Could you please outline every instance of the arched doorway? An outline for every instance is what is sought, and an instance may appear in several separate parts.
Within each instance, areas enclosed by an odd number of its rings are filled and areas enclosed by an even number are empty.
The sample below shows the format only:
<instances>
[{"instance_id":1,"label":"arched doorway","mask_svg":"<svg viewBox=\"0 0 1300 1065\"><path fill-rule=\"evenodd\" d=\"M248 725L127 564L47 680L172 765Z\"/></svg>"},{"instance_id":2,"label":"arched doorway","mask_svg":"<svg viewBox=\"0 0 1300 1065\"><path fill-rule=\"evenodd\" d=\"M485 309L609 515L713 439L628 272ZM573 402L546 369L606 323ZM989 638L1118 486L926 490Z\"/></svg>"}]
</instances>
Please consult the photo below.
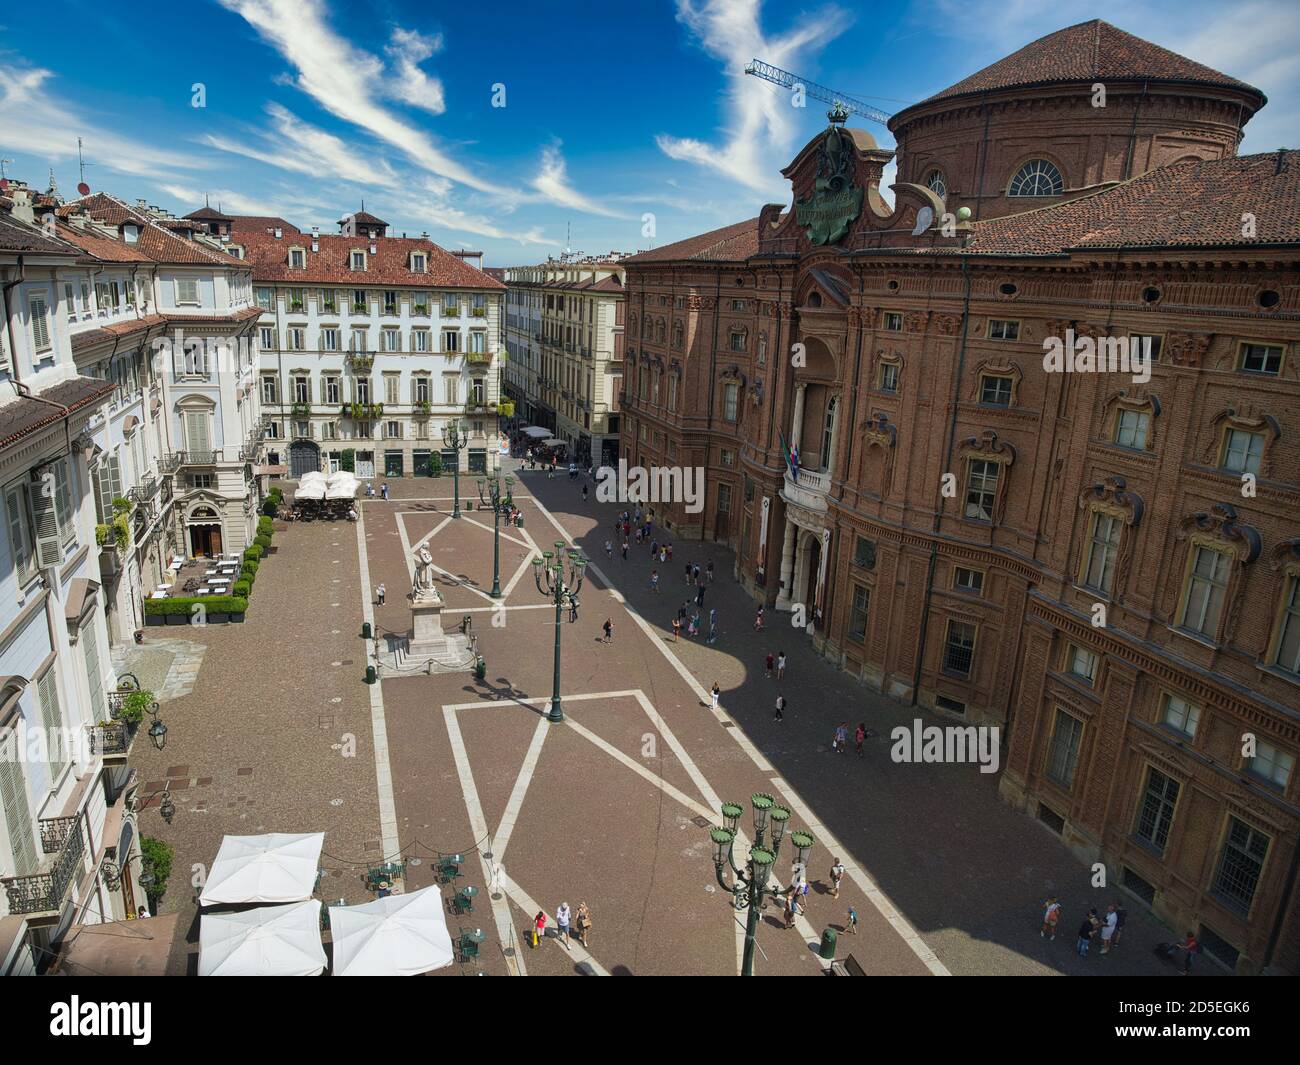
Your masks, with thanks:
<instances>
[{"instance_id":1,"label":"arched doorway","mask_svg":"<svg viewBox=\"0 0 1300 1065\"><path fill-rule=\"evenodd\" d=\"M222 529L219 516L213 508L206 506L198 506L190 514L187 520L191 555L213 557L222 553Z\"/></svg>"},{"instance_id":2,"label":"arched doorway","mask_svg":"<svg viewBox=\"0 0 1300 1065\"><path fill-rule=\"evenodd\" d=\"M321 469L319 446L313 442L305 440L296 440L289 446L289 456L290 478L299 479L304 473L317 471Z\"/></svg>"}]
</instances>

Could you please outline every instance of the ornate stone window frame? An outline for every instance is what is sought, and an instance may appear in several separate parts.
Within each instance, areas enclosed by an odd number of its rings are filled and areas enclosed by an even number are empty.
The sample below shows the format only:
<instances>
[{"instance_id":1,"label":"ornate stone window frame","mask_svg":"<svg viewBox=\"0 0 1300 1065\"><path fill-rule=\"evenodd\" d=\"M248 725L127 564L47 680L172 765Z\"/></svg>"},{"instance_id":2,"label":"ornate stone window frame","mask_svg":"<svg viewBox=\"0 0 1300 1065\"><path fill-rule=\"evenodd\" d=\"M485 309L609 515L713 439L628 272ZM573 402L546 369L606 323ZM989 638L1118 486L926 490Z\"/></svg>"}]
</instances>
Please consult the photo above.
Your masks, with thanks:
<instances>
[{"instance_id":1,"label":"ornate stone window frame","mask_svg":"<svg viewBox=\"0 0 1300 1065\"><path fill-rule=\"evenodd\" d=\"M1293 581L1300 586L1300 537L1278 543L1271 553L1270 565L1280 576L1279 592L1264 658L1266 667L1294 683L1300 684L1300 673L1293 672L1280 664L1278 660L1286 611L1287 593Z\"/></svg>"},{"instance_id":2,"label":"ornate stone window frame","mask_svg":"<svg viewBox=\"0 0 1300 1065\"><path fill-rule=\"evenodd\" d=\"M962 520L997 526L1004 519L1010 470L1016 459L1017 453L1014 445L999 440L996 431L986 429L977 437L968 438L960 447L959 454L963 471L962 488L960 500ZM991 520L987 522L983 519L966 517L965 509L970 480L970 464L974 459L998 464L1000 468L994 495L994 504Z\"/></svg>"},{"instance_id":3,"label":"ornate stone window frame","mask_svg":"<svg viewBox=\"0 0 1300 1065\"><path fill-rule=\"evenodd\" d=\"M986 405L994 409L1002 409L1013 408L1019 405L1019 389L1023 378L1023 374L1018 364L1006 358L983 360L975 369L974 386L970 395L970 402L982 404L984 377L1010 378L1012 383L1010 398L1006 408L996 405Z\"/></svg>"},{"instance_id":4,"label":"ornate stone window frame","mask_svg":"<svg viewBox=\"0 0 1300 1065\"><path fill-rule=\"evenodd\" d=\"M1087 487L1078 497L1079 508L1086 514L1082 547L1075 574L1075 586L1089 595L1112 601L1119 600L1127 581L1136 529L1140 524L1146 507L1141 495L1128 490L1125 478L1116 475ZM1114 576L1109 590L1097 588L1087 583L1087 575L1091 560L1094 524L1101 513L1121 520L1121 533L1114 563Z\"/></svg>"},{"instance_id":5,"label":"ornate stone window frame","mask_svg":"<svg viewBox=\"0 0 1300 1065\"><path fill-rule=\"evenodd\" d=\"M1139 389L1132 394L1126 389L1122 389L1108 396L1103 406L1103 423L1105 427L1107 443L1131 452L1140 450L1118 443L1116 438L1118 433L1120 412L1125 410L1148 414L1149 421L1147 434L1141 453L1155 453L1158 422L1162 409L1159 397L1153 394L1148 394Z\"/></svg>"},{"instance_id":6,"label":"ornate stone window frame","mask_svg":"<svg viewBox=\"0 0 1300 1065\"><path fill-rule=\"evenodd\" d=\"M1181 572L1176 605L1171 620L1172 630L1196 640L1218 644L1229 642L1235 630L1244 589L1245 567L1257 559L1263 546L1260 535L1253 527L1238 520L1238 514L1233 504L1215 503L1208 512L1199 512L1186 516L1179 522L1174 538L1182 544L1175 572ZM1228 555L1235 565L1230 566L1222 611L1214 634L1183 628L1182 621L1190 592L1192 572L1197 552L1201 547Z\"/></svg>"},{"instance_id":7,"label":"ornate stone window frame","mask_svg":"<svg viewBox=\"0 0 1300 1065\"><path fill-rule=\"evenodd\" d=\"M1050 153L1037 150L1023 156L1010 168L1002 194L1008 198L1046 200L1061 196L1071 188L1066 169L1059 160ZM1017 194L1012 192L1012 187L1023 170L1031 164L1037 162L1045 162L1054 168L1061 180L1061 187L1059 191L1043 194Z\"/></svg>"},{"instance_id":8,"label":"ornate stone window frame","mask_svg":"<svg viewBox=\"0 0 1300 1065\"><path fill-rule=\"evenodd\" d=\"M880 447L882 454L881 479L881 497L888 495L891 490L896 456L897 428L889 419L887 413L876 411L860 425L860 434L864 444L861 462L865 464L866 459L873 447Z\"/></svg>"},{"instance_id":9,"label":"ornate stone window frame","mask_svg":"<svg viewBox=\"0 0 1300 1065\"><path fill-rule=\"evenodd\" d=\"M1227 469L1222 465L1226 451L1229 429L1264 436L1264 444L1259 466L1258 477L1267 479L1271 472L1271 463L1275 444L1282 434L1280 423L1271 415L1259 413L1252 403L1239 407L1228 407L1221 411L1211 420L1212 432L1209 448L1203 453L1204 463L1234 477L1240 472Z\"/></svg>"},{"instance_id":10,"label":"ornate stone window frame","mask_svg":"<svg viewBox=\"0 0 1300 1065\"><path fill-rule=\"evenodd\" d=\"M881 394L894 397L902 396L904 388L904 369L906 360L902 353L897 351L888 351L882 348L877 350L872 369L872 390ZM891 391L883 388L883 378L885 366L896 366L898 370L898 387Z\"/></svg>"}]
</instances>

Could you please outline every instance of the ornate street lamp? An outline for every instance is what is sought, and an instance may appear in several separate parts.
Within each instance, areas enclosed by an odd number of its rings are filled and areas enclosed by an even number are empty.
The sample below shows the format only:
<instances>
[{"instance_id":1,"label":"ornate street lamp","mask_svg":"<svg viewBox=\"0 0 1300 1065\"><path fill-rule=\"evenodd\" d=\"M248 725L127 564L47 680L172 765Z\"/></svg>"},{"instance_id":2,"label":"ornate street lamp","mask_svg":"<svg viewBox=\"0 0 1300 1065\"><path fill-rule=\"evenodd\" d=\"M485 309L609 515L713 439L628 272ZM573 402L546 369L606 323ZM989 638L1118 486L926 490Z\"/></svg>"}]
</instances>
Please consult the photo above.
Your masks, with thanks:
<instances>
[{"instance_id":1,"label":"ornate street lamp","mask_svg":"<svg viewBox=\"0 0 1300 1065\"><path fill-rule=\"evenodd\" d=\"M493 585L490 595L495 599L502 596L499 579L499 524L502 513L513 507L511 491L515 480L508 476L504 478L495 475L490 477L478 479L477 485L480 502L483 508L491 508L494 515L494 540ZM502 494L504 481L504 499Z\"/></svg>"},{"instance_id":2,"label":"ornate street lamp","mask_svg":"<svg viewBox=\"0 0 1300 1065\"><path fill-rule=\"evenodd\" d=\"M155 701L152 705L150 712L154 718L148 730L148 734L156 749L160 751L164 749L168 728L158 717L159 709L159 704Z\"/></svg>"},{"instance_id":3,"label":"ornate street lamp","mask_svg":"<svg viewBox=\"0 0 1300 1065\"><path fill-rule=\"evenodd\" d=\"M787 829L790 811L776 803L772 796L760 793L750 797L753 810L755 840L744 870L735 863L733 853L738 823L744 812L742 805L725 802L720 809L724 826L710 830L717 881L720 887L733 895L735 909L748 911L742 969L742 976L753 976L753 959L759 911L769 898L777 902L783 897L780 889L768 887L769 879ZM806 869L808 855L815 842L811 833L802 830L790 833L790 839L797 851L796 866L801 870ZM724 865L730 865L733 882L729 886L724 877ZM769 832L772 840L767 842Z\"/></svg>"},{"instance_id":4,"label":"ornate street lamp","mask_svg":"<svg viewBox=\"0 0 1300 1065\"><path fill-rule=\"evenodd\" d=\"M166 824L171 824L175 814L176 808L171 796L170 790L165 788L162 795L159 811Z\"/></svg>"},{"instance_id":5,"label":"ornate street lamp","mask_svg":"<svg viewBox=\"0 0 1300 1065\"><path fill-rule=\"evenodd\" d=\"M444 428L442 434L445 447L454 451L456 457L453 465L454 483L454 508L452 517L458 520L461 516L459 501L459 489L458 484L460 460L460 452L467 447L469 440L468 431L462 431L459 419L453 419L448 427Z\"/></svg>"},{"instance_id":6,"label":"ornate street lamp","mask_svg":"<svg viewBox=\"0 0 1300 1065\"><path fill-rule=\"evenodd\" d=\"M587 561L578 548L569 546L562 541L555 541L555 552L544 552L543 558L533 558L534 579L539 592L552 600L555 606L555 622L553 692L548 719L552 722L562 722L560 678L561 674L561 640L562 612L565 606L574 606L583 583Z\"/></svg>"}]
</instances>

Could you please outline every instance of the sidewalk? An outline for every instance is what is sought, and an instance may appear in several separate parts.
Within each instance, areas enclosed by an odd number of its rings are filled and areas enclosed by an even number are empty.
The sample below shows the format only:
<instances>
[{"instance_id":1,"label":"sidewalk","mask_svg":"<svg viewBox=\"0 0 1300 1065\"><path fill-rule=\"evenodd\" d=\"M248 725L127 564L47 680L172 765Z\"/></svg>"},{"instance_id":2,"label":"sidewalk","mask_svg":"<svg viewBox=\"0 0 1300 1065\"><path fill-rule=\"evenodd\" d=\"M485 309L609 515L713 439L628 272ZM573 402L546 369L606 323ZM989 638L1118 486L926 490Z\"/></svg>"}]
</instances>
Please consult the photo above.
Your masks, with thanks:
<instances>
[{"instance_id":1,"label":"sidewalk","mask_svg":"<svg viewBox=\"0 0 1300 1065\"><path fill-rule=\"evenodd\" d=\"M706 689L716 681L722 689L721 705L867 870L954 974L1175 974L1151 953L1156 943L1180 937L1117 887L1119 869L1108 870L1108 888L1092 888L1092 870L1079 862L1049 830L1000 801L996 777L970 765L895 764L890 757L890 730L898 725L950 723L865 688L815 654L806 635L790 627L788 614L768 610L763 634L752 631L756 604L732 579L734 554L717 544L675 540L672 562L651 565L648 546L632 543L625 563L611 523L623 505L597 503L589 480L589 501L581 500L582 479L515 471L523 482L574 534L583 550L597 561L629 603L671 642L671 621L678 607L696 592L685 580L685 564L714 562L715 582L707 590L701 614L706 633L709 608L718 609L720 636L713 645L684 637L670 648ZM1075 932L1090 906L1103 915L1107 904L1117 900L1129 911L1123 946L1100 958L1097 943L1083 960L1075 954ZM830 752L834 728L844 719L872 730L863 759ZM1043 899L1058 894L1064 911L1056 941L1039 937ZM764 676L764 655L770 651L788 656L784 683ZM772 719L777 693L787 697L784 723ZM659 569L659 594L649 588L650 569ZM604 558L605 539L615 541L613 559ZM816 867L812 877L824 880L827 871ZM829 867L834 854L818 856Z\"/></svg>"}]
</instances>

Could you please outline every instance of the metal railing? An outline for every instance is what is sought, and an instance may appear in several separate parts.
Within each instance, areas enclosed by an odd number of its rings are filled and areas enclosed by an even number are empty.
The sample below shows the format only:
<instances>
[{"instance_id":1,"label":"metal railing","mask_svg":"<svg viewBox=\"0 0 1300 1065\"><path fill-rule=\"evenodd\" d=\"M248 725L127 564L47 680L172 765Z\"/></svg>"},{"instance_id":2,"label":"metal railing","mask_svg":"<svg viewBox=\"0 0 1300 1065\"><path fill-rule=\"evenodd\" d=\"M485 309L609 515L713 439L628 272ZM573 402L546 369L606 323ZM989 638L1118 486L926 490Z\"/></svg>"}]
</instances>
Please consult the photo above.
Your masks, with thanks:
<instances>
[{"instance_id":1,"label":"metal railing","mask_svg":"<svg viewBox=\"0 0 1300 1065\"><path fill-rule=\"evenodd\" d=\"M89 726L89 739L92 753L102 756L124 756L129 753L137 728L136 723L117 721L112 723Z\"/></svg>"},{"instance_id":2,"label":"metal railing","mask_svg":"<svg viewBox=\"0 0 1300 1065\"><path fill-rule=\"evenodd\" d=\"M60 823L59 829L62 833L56 858L51 869L45 872L14 876L3 881L8 901L9 912L14 915L42 913L58 913L84 858L85 844L80 817L42 819L41 826L43 846L46 839L46 820ZM64 829L63 823L71 822Z\"/></svg>"},{"instance_id":3,"label":"metal railing","mask_svg":"<svg viewBox=\"0 0 1300 1065\"><path fill-rule=\"evenodd\" d=\"M202 451L183 451L173 452L171 456L173 460L172 470L186 466L208 466L217 464L220 452L216 450L204 450Z\"/></svg>"}]
</instances>

